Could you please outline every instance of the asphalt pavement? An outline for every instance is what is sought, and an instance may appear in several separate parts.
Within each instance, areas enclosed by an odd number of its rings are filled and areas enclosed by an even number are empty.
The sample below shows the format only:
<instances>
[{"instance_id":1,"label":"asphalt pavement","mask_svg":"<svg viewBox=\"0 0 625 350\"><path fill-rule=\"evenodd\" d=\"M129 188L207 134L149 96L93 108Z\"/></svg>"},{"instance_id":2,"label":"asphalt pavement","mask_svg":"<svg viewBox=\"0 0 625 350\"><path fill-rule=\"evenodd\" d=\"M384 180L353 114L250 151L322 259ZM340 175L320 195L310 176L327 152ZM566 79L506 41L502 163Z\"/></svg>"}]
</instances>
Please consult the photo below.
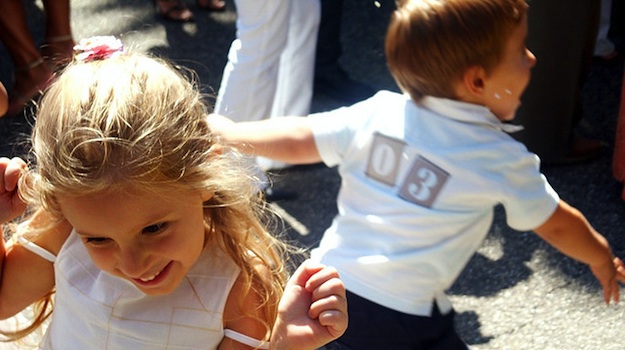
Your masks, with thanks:
<instances>
[{"instance_id":1,"label":"asphalt pavement","mask_svg":"<svg viewBox=\"0 0 625 350\"><path fill-rule=\"evenodd\" d=\"M488 237L449 292L457 312L457 327L463 338L475 350L499 349L558 350L582 349L611 350L624 349L625 305L603 305L600 287L586 266L563 256L530 232L516 232L506 226L503 212L498 211ZM164 21L155 13L153 1L145 0L72 0L72 25L76 39L93 35L117 35L130 47L166 57L197 72L203 90L208 93L217 91L229 44L234 37L236 15L233 0L228 0L228 11L221 13L201 12L191 0L188 4L196 14L196 22L183 24ZM611 177L612 147L600 157L586 163L562 166L545 166L543 170L549 181L565 200L582 211L593 225L611 241L615 255L625 256L625 204L620 195L622 186ZM274 203L275 208L283 213L289 237L306 247L314 247L336 213L335 201L340 181L335 169L329 169L322 165L294 166L273 175L276 188L298 192L297 199ZM378 89L398 90L384 63L383 42L387 21L394 7L394 0L344 0L344 17L341 35L345 49L340 62L353 78ZM613 144L623 73L622 64L609 66L594 64L584 90L585 113L580 132ZM0 123L0 155L21 155L21 144L29 132L29 122L21 118L1 118ZM38 44L44 40L44 17L40 1L26 0L32 32ZM0 46L0 80L10 89L12 85L12 66L4 48ZM343 103L318 93L313 99L313 112L338 108ZM624 53L622 39L618 45Z\"/></svg>"}]
</instances>

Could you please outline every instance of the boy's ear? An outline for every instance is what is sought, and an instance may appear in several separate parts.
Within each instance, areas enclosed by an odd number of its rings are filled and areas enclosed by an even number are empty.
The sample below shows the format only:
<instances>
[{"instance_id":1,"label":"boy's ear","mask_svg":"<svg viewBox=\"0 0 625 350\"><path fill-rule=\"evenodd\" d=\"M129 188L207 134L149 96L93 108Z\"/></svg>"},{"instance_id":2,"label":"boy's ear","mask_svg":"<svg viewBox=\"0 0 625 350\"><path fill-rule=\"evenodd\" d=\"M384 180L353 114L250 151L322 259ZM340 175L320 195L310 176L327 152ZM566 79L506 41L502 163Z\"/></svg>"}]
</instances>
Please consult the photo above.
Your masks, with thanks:
<instances>
[{"instance_id":1,"label":"boy's ear","mask_svg":"<svg viewBox=\"0 0 625 350\"><path fill-rule=\"evenodd\" d=\"M475 97L482 96L484 93L484 87L486 75L484 69L478 66L473 66L466 70L463 76L463 80L462 82L465 89L469 94Z\"/></svg>"}]
</instances>

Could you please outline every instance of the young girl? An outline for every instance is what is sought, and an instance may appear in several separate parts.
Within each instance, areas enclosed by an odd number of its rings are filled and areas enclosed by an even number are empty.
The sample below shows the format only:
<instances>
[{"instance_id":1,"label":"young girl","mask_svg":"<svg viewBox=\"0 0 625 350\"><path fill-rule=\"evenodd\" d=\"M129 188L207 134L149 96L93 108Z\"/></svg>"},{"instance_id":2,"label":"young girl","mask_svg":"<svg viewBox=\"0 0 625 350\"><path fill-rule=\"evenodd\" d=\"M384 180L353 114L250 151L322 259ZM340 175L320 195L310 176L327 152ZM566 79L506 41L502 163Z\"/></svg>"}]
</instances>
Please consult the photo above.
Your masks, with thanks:
<instances>
[{"instance_id":1,"label":"young girl","mask_svg":"<svg viewBox=\"0 0 625 350\"><path fill-rule=\"evenodd\" d=\"M445 292L454 282L489 231L496 206L503 205L509 227L521 231L534 231L547 242L565 254L588 265L603 289L605 303L620 300L618 281L625 281L625 268L621 260L613 256L607 240L591 226L582 214L562 200L540 172L539 158L507 134L514 126L505 123L513 119L536 59L526 47L528 6L524 0L403 0L393 15L386 38L386 55L391 72L404 94L385 91L352 106L305 117L279 118L263 121L232 124L218 116L212 116L213 129L220 138L249 153L292 163L310 163L322 161L329 166L337 166L343 182L337 200L339 213L310 257L337 268L348 290L350 325L344 335L336 341L337 349L426 349L467 350L466 346L455 330L453 307Z\"/></svg>"},{"instance_id":2,"label":"young girl","mask_svg":"<svg viewBox=\"0 0 625 350\"><path fill-rule=\"evenodd\" d=\"M5 223L24 210L16 191L35 209L30 219L19 225L8 248L1 244L0 318L6 319L38 301L41 306L33 325L24 332L4 334L15 339L41 324L50 311L50 302L54 294L54 311L40 348L46 349L231 349L270 348L292 348L291 341L304 350L319 347L344 332L347 322L343 287L334 269L311 264L298 271L277 314L286 279L284 256L288 248L264 228L263 206L254 186L232 153L224 154L212 138L205 119L207 110L198 91L184 76L163 61L138 54L124 53L120 42L110 36L80 42L76 59L48 90L41 103L32 137L35 168L17 180L25 164L18 159L0 159L0 223Z\"/></svg>"}]
</instances>

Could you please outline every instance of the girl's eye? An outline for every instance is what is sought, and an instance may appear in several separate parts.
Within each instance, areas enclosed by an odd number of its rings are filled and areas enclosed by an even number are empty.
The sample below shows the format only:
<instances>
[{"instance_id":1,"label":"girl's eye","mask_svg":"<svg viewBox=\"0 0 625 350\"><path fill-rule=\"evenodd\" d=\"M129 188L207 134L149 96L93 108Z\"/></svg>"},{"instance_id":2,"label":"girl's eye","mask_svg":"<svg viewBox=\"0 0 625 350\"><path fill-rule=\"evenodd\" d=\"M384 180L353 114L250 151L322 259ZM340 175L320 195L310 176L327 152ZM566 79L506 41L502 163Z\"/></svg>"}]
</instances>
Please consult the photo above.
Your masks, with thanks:
<instances>
[{"instance_id":1,"label":"girl's eye","mask_svg":"<svg viewBox=\"0 0 625 350\"><path fill-rule=\"evenodd\" d=\"M166 229L167 225L166 223L160 223L152 225L151 225L144 228L142 232L145 234L156 234L161 232Z\"/></svg>"},{"instance_id":2,"label":"girl's eye","mask_svg":"<svg viewBox=\"0 0 625 350\"><path fill-rule=\"evenodd\" d=\"M100 237L86 237L85 239L84 237L84 242L88 244L95 245L102 245L108 242L109 240L108 238Z\"/></svg>"}]
</instances>

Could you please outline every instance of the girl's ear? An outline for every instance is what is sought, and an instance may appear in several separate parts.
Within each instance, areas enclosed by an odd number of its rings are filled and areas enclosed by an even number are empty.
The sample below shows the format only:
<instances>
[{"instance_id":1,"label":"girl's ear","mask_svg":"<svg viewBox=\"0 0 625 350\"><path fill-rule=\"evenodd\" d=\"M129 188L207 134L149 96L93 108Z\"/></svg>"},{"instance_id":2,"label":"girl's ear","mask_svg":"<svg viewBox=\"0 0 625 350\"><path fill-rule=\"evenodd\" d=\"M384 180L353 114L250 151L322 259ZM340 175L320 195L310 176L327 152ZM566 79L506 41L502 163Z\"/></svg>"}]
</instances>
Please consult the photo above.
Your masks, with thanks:
<instances>
[{"instance_id":1,"label":"girl's ear","mask_svg":"<svg viewBox=\"0 0 625 350\"><path fill-rule=\"evenodd\" d=\"M466 92L474 98L480 98L484 95L485 87L485 81L486 75L484 69L478 66L473 66L466 70L465 74L464 72L462 83L464 87Z\"/></svg>"}]
</instances>

